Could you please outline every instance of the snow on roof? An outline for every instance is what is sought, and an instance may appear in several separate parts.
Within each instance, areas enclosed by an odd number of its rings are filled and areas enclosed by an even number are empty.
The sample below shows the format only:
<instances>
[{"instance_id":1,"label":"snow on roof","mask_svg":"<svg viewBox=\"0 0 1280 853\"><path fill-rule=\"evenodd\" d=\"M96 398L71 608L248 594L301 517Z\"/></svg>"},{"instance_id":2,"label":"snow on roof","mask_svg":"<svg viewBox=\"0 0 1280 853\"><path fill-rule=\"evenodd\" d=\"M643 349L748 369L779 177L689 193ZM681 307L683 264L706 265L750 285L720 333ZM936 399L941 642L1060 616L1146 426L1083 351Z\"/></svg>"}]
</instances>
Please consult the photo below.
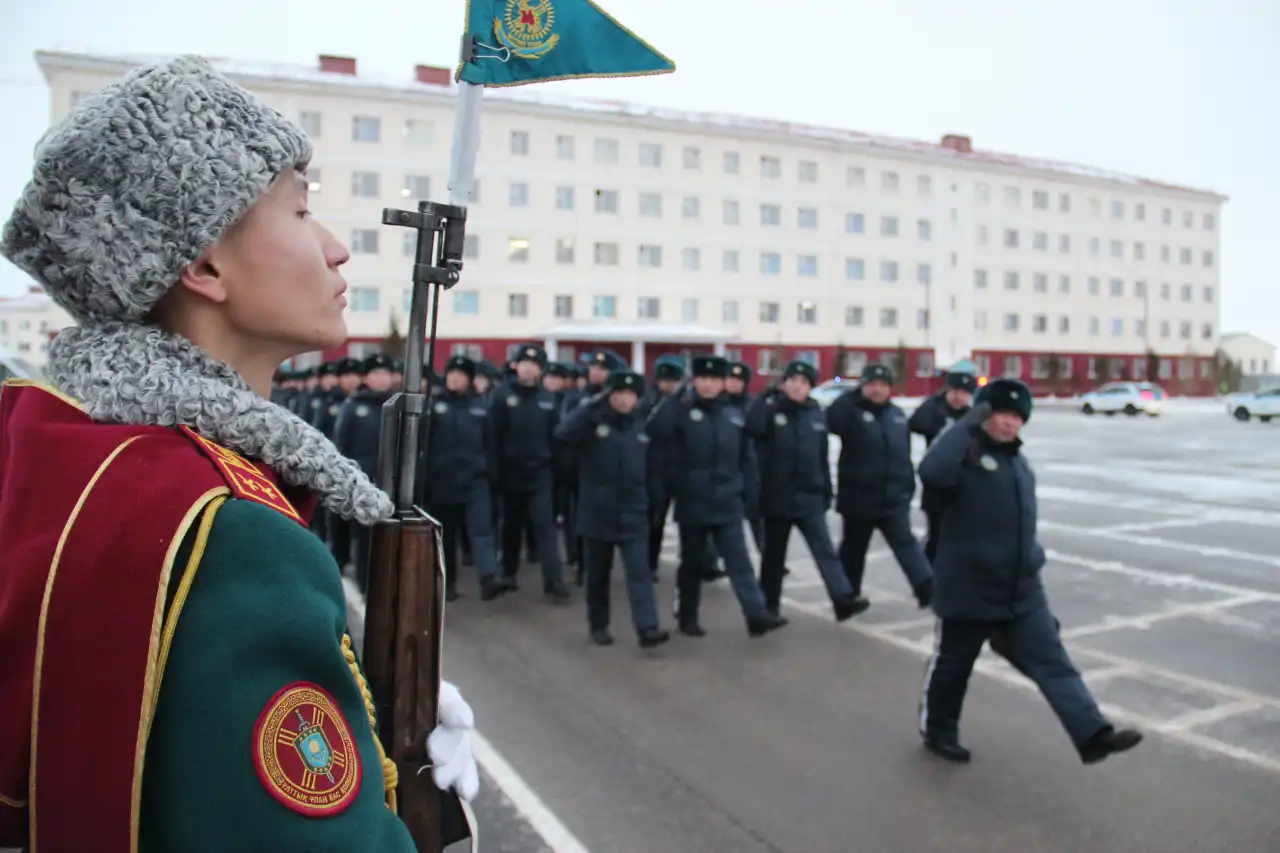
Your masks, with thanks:
<instances>
[{"instance_id":1,"label":"snow on roof","mask_svg":"<svg viewBox=\"0 0 1280 853\"><path fill-rule=\"evenodd\" d=\"M716 112L679 110L614 100L599 100L560 95L538 86L490 90L485 98L625 118L645 119L674 125L687 124L704 130L802 137L877 151L884 154L905 153L954 162L1050 173L1199 196L1207 200L1226 201L1226 197L1214 191L1183 186L1081 164L986 150L958 151L939 143L867 133L853 130ZM404 94L448 95L453 87L419 82L410 78L390 78L374 74L344 74L296 64L245 60L206 56L213 66L228 75L274 82L292 82L336 88L371 89ZM38 51L35 56L42 69L69 62L79 64L130 66L164 61L172 57L163 55Z\"/></svg>"}]
</instances>

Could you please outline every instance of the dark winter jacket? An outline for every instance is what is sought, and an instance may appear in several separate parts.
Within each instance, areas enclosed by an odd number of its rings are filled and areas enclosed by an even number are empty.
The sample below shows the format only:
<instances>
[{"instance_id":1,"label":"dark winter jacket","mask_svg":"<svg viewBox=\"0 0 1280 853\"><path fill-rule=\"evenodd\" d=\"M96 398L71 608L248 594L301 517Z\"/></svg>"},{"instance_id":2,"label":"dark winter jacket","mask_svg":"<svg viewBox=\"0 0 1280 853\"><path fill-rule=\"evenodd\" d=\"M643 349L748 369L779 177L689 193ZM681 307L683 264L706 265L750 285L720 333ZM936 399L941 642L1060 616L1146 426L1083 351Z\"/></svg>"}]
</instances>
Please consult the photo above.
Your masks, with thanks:
<instances>
[{"instance_id":1,"label":"dark winter jacket","mask_svg":"<svg viewBox=\"0 0 1280 853\"><path fill-rule=\"evenodd\" d=\"M829 433L842 441L838 467L837 509L840 514L860 518L882 518L907 507L915 491L915 474L911 459L911 444L905 413L893 403L875 404L863 397L861 388L840 395L827 409L826 416Z\"/></svg>"},{"instance_id":2,"label":"dark winter jacket","mask_svg":"<svg viewBox=\"0 0 1280 853\"><path fill-rule=\"evenodd\" d=\"M559 421L555 396L539 386L514 384L499 388L493 396L487 417L490 431L489 473L492 481L500 490L510 492L532 492L545 485L550 487L555 446L554 430Z\"/></svg>"},{"instance_id":3,"label":"dark winter jacket","mask_svg":"<svg viewBox=\"0 0 1280 853\"><path fill-rule=\"evenodd\" d=\"M623 542L648 535L648 499L647 488L650 440L642 419L636 411L623 415L613 410L606 400L602 399L592 404L580 405L556 428L556 437L573 450L578 474L577 533L583 537L611 542Z\"/></svg>"},{"instance_id":4,"label":"dark winter jacket","mask_svg":"<svg viewBox=\"0 0 1280 853\"><path fill-rule=\"evenodd\" d=\"M427 499L430 504L453 505L467 504L481 489L487 488L487 469L489 458L487 418L488 411L481 396L471 392L457 393L446 388L433 400L427 447L419 468L426 490Z\"/></svg>"},{"instance_id":5,"label":"dark winter jacket","mask_svg":"<svg viewBox=\"0 0 1280 853\"><path fill-rule=\"evenodd\" d=\"M933 609L942 618L1007 620L1047 604L1040 573L1047 559L1037 539L1037 506L1034 475L1020 451L1021 441L1001 444L991 439L979 426L988 409L983 404L942 435L924 457L918 470L923 484L946 495L947 508L942 517L938 549L933 568L935 579Z\"/></svg>"},{"instance_id":6,"label":"dark winter jacket","mask_svg":"<svg viewBox=\"0 0 1280 853\"><path fill-rule=\"evenodd\" d=\"M675 516L678 523L701 526L717 526L739 523L758 506L758 485L753 441L745 434L745 415L723 395L709 400L691 394L666 405L650 423L649 432L653 442L662 442L670 448L669 470L675 503Z\"/></svg>"},{"instance_id":7,"label":"dark winter jacket","mask_svg":"<svg viewBox=\"0 0 1280 853\"><path fill-rule=\"evenodd\" d=\"M824 513L830 506L833 493L830 469L827 428L823 411L813 398L798 404L782 393L770 392L756 398L747 411L747 432L755 439L760 483L760 512L764 518L800 519Z\"/></svg>"},{"instance_id":8,"label":"dark winter jacket","mask_svg":"<svg viewBox=\"0 0 1280 853\"><path fill-rule=\"evenodd\" d=\"M955 409L946 402L946 389L924 400L911 416L908 422L909 430L925 438L927 449L944 432L950 428L968 412L970 408ZM937 490L925 486L922 490L921 508L927 513L933 514L943 510L944 503Z\"/></svg>"},{"instance_id":9,"label":"dark winter jacket","mask_svg":"<svg viewBox=\"0 0 1280 853\"><path fill-rule=\"evenodd\" d=\"M310 424L332 440L334 436L338 418L342 407L348 396L340 387L336 385L327 392L322 392L322 399L320 405L309 408Z\"/></svg>"},{"instance_id":10,"label":"dark winter jacket","mask_svg":"<svg viewBox=\"0 0 1280 853\"><path fill-rule=\"evenodd\" d=\"M394 391L376 392L362 386L355 394L343 403L336 419L333 442L342 453L358 463L365 474L371 478L376 477L381 427L382 406L392 395Z\"/></svg>"}]
</instances>

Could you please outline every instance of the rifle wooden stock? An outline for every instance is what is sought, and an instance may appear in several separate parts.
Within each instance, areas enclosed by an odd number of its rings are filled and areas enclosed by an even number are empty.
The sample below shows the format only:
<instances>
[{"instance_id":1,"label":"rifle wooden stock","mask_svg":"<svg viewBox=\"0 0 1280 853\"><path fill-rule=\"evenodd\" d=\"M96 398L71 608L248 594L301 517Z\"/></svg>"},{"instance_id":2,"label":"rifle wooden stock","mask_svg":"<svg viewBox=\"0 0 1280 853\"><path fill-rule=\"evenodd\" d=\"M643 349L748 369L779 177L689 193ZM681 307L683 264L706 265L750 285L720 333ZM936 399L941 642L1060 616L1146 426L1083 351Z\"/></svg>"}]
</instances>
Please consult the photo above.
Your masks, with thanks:
<instances>
[{"instance_id":1,"label":"rifle wooden stock","mask_svg":"<svg viewBox=\"0 0 1280 853\"><path fill-rule=\"evenodd\" d=\"M442 853L441 794L431 777L427 738L437 724L443 614L444 580L439 550L440 525L431 517L415 510L413 514L376 525L371 536L370 579L364 648L364 666L379 714L379 737L387 756L396 763L399 776L397 796L398 814L407 827L419 853Z\"/></svg>"}]
</instances>

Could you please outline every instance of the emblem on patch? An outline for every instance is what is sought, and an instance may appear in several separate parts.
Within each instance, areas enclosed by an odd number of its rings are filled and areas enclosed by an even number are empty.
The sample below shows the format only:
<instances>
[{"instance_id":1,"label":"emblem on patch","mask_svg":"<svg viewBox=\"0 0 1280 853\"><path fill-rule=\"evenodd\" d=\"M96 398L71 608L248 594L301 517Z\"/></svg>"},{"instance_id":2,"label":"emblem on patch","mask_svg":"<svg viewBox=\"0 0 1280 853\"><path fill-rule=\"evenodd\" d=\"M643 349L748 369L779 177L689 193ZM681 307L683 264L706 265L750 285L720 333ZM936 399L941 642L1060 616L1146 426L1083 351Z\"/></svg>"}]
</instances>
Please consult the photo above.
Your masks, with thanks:
<instances>
[{"instance_id":1,"label":"emblem on patch","mask_svg":"<svg viewBox=\"0 0 1280 853\"><path fill-rule=\"evenodd\" d=\"M513 395L507 397L506 402L507 406L513 408L519 406L519 401L517 397Z\"/></svg>"},{"instance_id":2,"label":"emblem on patch","mask_svg":"<svg viewBox=\"0 0 1280 853\"><path fill-rule=\"evenodd\" d=\"M690 416L691 420L698 422L702 421L704 418L704 413L699 409L691 409Z\"/></svg>"},{"instance_id":3,"label":"emblem on patch","mask_svg":"<svg viewBox=\"0 0 1280 853\"><path fill-rule=\"evenodd\" d=\"M359 417L366 417L370 413L370 409L367 405L361 404L356 407L355 414Z\"/></svg>"},{"instance_id":4,"label":"emblem on patch","mask_svg":"<svg viewBox=\"0 0 1280 853\"><path fill-rule=\"evenodd\" d=\"M602 439L607 437L610 433L610 427L606 424L599 424L595 430L597 437Z\"/></svg>"},{"instance_id":5,"label":"emblem on patch","mask_svg":"<svg viewBox=\"0 0 1280 853\"><path fill-rule=\"evenodd\" d=\"M434 407L435 414L446 414L448 411L448 405L443 402L437 402Z\"/></svg>"},{"instance_id":6,"label":"emblem on patch","mask_svg":"<svg viewBox=\"0 0 1280 853\"><path fill-rule=\"evenodd\" d=\"M983 469L989 472L995 472L998 468L998 463L996 459L990 455L984 454L979 461Z\"/></svg>"},{"instance_id":7,"label":"emblem on patch","mask_svg":"<svg viewBox=\"0 0 1280 853\"><path fill-rule=\"evenodd\" d=\"M874 421L874 415L868 411L864 411L862 415L865 422L870 423Z\"/></svg>"},{"instance_id":8,"label":"emblem on patch","mask_svg":"<svg viewBox=\"0 0 1280 853\"><path fill-rule=\"evenodd\" d=\"M510 50L514 56L524 59L537 59L550 52L558 43L560 35L553 33L555 22L555 10L550 0L507 0L503 17L494 19L494 33L500 44Z\"/></svg>"},{"instance_id":9,"label":"emblem on patch","mask_svg":"<svg viewBox=\"0 0 1280 853\"><path fill-rule=\"evenodd\" d=\"M336 404L333 404L328 407L328 413L333 416L338 416L340 409L340 405Z\"/></svg>"},{"instance_id":10,"label":"emblem on patch","mask_svg":"<svg viewBox=\"0 0 1280 853\"><path fill-rule=\"evenodd\" d=\"M785 426L787 423L787 417L784 413L779 413L774 416L774 421L776 425L781 426Z\"/></svg>"},{"instance_id":11,"label":"emblem on patch","mask_svg":"<svg viewBox=\"0 0 1280 853\"><path fill-rule=\"evenodd\" d=\"M290 809L308 816L327 816L339 813L354 803L359 793L362 770L359 753L348 724L332 696L317 685L309 683L296 683L287 686L273 696L260 715L254 729L253 758L261 783L274 798Z\"/></svg>"}]
</instances>

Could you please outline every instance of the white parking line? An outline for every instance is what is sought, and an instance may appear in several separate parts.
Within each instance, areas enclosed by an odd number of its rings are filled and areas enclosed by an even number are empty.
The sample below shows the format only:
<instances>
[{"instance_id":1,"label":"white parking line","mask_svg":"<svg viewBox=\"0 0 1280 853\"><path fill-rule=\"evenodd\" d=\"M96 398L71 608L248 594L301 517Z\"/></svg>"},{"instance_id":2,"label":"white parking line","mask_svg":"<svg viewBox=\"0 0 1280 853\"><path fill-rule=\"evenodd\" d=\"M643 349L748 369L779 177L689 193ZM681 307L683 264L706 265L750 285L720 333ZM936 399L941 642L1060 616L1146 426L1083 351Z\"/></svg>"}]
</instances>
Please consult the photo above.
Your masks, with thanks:
<instances>
[{"instance_id":1,"label":"white parking line","mask_svg":"<svg viewBox=\"0 0 1280 853\"><path fill-rule=\"evenodd\" d=\"M1054 531L1087 538L1103 538L1138 546L1158 547L1187 552L1208 557L1225 557L1233 560L1256 562L1280 568L1280 557L1214 546L1205 546L1154 537L1120 533L1111 533L1104 529L1085 527L1040 519L1038 523L1039 529L1047 531Z\"/></svg>"},{"instance_id":2,"label":"white parking line","mask_svg":"<svg viewBox=\"0 0 1280 853\"><path fill-rule=\"evenodd\" d=\"M1271 600L1273 597L1258 593L1197 604L1178 605L1158 612L1129 617L1119 617L1109 616L1100 622L1076 626L1061 632L1063 639L1071 639L1129 628L1144 630L1159 622L1189 616L1201 615L1229 608Z\"/></svg>"},{"instance_id":3,"label":"white parking line","mask_svg":"<svg viewBox=\"0 0 1280 853\"><path fill-rule=\"evenodd\" d=\"M510 764L501 755L488 740L477 732L472 732L473 750L477 762L493 780L554 853L589 853L588 848L571 832Z\"/></svg>"}]
</instances>

